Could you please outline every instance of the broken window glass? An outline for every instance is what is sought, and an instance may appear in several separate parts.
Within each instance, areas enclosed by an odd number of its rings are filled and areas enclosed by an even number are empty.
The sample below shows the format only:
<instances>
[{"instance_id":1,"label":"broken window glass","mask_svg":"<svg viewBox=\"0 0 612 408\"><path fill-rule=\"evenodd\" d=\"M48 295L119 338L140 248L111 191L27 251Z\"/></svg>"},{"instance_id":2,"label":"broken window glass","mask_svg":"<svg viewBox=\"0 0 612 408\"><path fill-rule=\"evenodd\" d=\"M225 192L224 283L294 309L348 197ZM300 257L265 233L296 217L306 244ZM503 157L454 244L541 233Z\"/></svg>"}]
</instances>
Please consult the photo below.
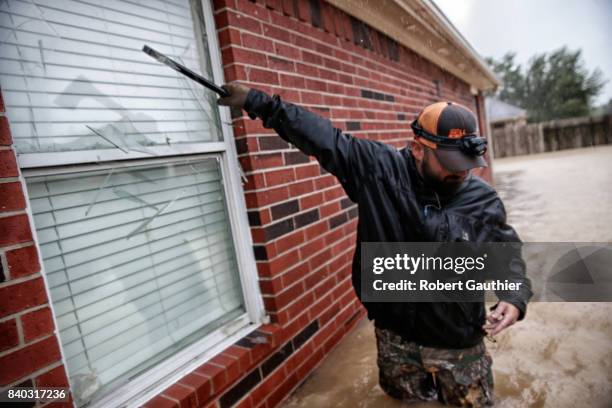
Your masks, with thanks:
<instances>
[{"instance_id":1,"label":"broken window glass","mask_svg":"<svg viewBox=\"0 0 612 408\"><path fill-rule=\"evenodd\" d=\"M61 166L25 174L33 217L62 347L62 352L77 407L91 403L200 339L244 316L245 307L221 170L225 148L203 149L202 144L222 141L221 124L215 95L141 52L146 43L203 76L213 78L201 0L161 0L142 2L111 0L103 2L88 0L0 0L0 83L17 153L34 154L35 166L49 166L45 160L53 159L51 166ZM76 157L98 158L98 165L66 167L64 161ZM147 160L161 154L172 155L205 152L198 157ZM138 157L139 161L112 161L123 156Z\"/></svg>"},{"instance_id":2,"label":"broken window glass","mask_svg":"<svg viewBox=\"0 0 612 408\"><path fill-rule=\"evenodd\" d=\"M63 351L74 395L79 407L117 384L143 371L245 312L219 162L214 158L175 161L171 164L142 164L128 167L27 178L28 191Z\"/></svg>"},{"instance_id":3,"label":"broken window glass","mask_svg":"<svg viewBox=\"0 0 612 408\"><path fill-rule=\"evenodd\" d=\"M125 1L97 2L79 2L68 0L25 0L0 2L0 81L17 153L35 153L114 149L124 153L137 152L154 155L153 147L221 141L220 121L214 95L165 66L153 60L140 50L146 43L206 77L213 78L207 45L200 2L187 0L154 2L139 4Z\"/></svg>"}]
</instances>

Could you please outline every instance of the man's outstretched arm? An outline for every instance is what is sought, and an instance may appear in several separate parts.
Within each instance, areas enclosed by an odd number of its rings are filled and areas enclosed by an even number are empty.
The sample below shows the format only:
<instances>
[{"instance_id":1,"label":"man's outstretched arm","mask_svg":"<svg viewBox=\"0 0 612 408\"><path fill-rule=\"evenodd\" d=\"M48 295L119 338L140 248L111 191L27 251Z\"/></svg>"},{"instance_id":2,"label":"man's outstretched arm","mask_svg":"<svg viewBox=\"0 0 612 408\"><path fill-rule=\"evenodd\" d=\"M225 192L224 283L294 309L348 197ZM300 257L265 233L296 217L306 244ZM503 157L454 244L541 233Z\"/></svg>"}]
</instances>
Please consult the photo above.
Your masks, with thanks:
<instances>
[{"instance_id":1,"label":"man's outstretched arm","mask_svg":"<svg viewBox=\"0 0 612 408\"><path fill-rule=\"evenodd\" d=\"M272 97L261 91L232 82L223 86L231 95L218 100L220 105L243 108L252 119L261 118L265 128L274 128L280 137L294 145L305 154L315 156L321 165L328 171L337 177L352 200L357 202L357 197L360 186L360 182L366 174L376 171L373 167L377 150L388 147L381 143L356 138L342 132L338 129L334 128L329 120L300 107L283 101L276 95Z\"/></svg>"}]
</instances>

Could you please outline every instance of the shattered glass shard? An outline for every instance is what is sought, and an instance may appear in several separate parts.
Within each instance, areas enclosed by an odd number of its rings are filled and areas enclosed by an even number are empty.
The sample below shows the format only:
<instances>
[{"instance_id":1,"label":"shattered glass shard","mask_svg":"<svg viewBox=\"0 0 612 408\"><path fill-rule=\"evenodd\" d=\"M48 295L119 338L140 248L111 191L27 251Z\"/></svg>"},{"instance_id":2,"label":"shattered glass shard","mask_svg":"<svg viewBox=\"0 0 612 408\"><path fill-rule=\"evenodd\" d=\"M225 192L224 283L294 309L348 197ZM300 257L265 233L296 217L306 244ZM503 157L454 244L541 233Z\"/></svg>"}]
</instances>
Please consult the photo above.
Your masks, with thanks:
<instances>
[{"instance_id":1,"label":"shattered glass shard","mask_svg":"<svg viewBox=\"0 0 612 408\"><path fill-rule=\"evenodd\" d=\"M151 208L157 211L159 210L158 207L133 194L119 188L114 188L113 191L117 196L124 198L137 203L142 204L147 207Z\"/></svg>"},{"instance_id":2,"label":"shattered glass shard","mask_svg":"<svg viewBox=\"0 0 612 408\"><path fill-rule=\"evenodd\" d=\"M129 153L129 149L126 148L128 147L122 147L109 136L104 135L102 131L97 130L88 125L86 125L87 128L91 130L91 131L111 144L125 153ZM111 125L106 125L104 129L106 129L110 126L113 126ZM119 143L123 144L121 139Z\"/></svg>"},{"instance_id":3,"label":"shattered glass shard","mask_svg":"<svg viewBox=\"0 0 612 408\"><path fill-rule=\"evenodd\" d=\"M178 200L185 194L186 190L181 190L180 194L172 200L166 203L162 208L158 209L156 213L150 217L146 219L135 229L126 236L128 240L136 234L145 230L148 225L154 221L157 217L161 215L173 204Z\"/></svg>"},{"instance_id":4,"label":"shattered glass shard","mask_svg":"<svg viewBox=\"0 0 612 408\"><path fill-rule=\"evenodd\" d=\"M88 206L85 212L85 216L87 217L89 213L95 204L96 204L99 197L101 193L104 188L108 183L115 169L111 169L111 170L103 182L97 190L97 191L94 197Z\"/></svg>"}]
</instances>

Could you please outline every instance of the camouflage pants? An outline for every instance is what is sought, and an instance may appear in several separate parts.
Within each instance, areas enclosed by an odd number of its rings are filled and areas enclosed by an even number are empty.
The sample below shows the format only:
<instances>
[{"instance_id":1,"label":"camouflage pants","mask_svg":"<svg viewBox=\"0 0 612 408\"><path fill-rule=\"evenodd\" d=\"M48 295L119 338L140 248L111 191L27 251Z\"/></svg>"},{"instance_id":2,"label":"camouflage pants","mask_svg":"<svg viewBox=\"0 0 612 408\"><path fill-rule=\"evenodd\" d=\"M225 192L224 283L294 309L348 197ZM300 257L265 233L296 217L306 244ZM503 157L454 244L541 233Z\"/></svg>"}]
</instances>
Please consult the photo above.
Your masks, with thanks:
<instances>
[{"instance_id":1,"label":"camouflage pants","mask_svg":"<svg viewBox=\"0 0 612 408\"><path fill-rule=\"evenodd\" d=\"M437 400L448 405L463 407L478 407L491 406L493 402L493 391L492 360L483 342L468 349L440 349L424 347L412 342L406 342L398 335L386 329L376 328L378 355L379 379L381 388L390 396L407 402Z\"/></svg>"}]
</instances>

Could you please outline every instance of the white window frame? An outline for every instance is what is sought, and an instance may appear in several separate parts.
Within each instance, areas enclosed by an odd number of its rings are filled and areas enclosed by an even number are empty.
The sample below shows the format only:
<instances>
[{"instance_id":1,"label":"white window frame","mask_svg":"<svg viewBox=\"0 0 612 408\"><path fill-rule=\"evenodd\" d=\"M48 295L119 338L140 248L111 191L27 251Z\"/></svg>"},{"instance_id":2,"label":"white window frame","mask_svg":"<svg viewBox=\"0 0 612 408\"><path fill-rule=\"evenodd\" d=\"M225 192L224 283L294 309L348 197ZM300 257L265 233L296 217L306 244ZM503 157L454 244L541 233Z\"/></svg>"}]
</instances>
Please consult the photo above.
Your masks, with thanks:
<instances>
[{"instance_id":1,"label":"white window frame","mask_svg":"<svg viewBox=\"0 0 612 408\"><path fill-rule=\"evenodd\" d=\"M231 123L231 116L228 107L220 107L219 112L223 140L209 143L193 143L174 146L164 146L148 147L156 156L138 152L125 153L117 149L19 154L17 158L22 174L21 181L27 202L27 214L33 230L34 242L40 259L43 259L36 232L25 179L29 177L115 168L127 168L140 164L169 164L183 160L216 157L219 162L240 280L246 312L161 362L89 404L87 408L120 407L136 407L140 406L238 340L261 325L269 322L260 292L246 205L241 182L241 170L238 160ZM216 83L224 83L220 49L218 42L211 1L201 0L204 22L194 21L201 61L206 57L199 42L202 37L197 33L204 23L213 78ZM41 270L48 298L52 299L42 261ZM52 302L50 302L54 323L58 327ZM62 363L67 367L66 361L62 350Z\"/></svg>"}]
</instances>

